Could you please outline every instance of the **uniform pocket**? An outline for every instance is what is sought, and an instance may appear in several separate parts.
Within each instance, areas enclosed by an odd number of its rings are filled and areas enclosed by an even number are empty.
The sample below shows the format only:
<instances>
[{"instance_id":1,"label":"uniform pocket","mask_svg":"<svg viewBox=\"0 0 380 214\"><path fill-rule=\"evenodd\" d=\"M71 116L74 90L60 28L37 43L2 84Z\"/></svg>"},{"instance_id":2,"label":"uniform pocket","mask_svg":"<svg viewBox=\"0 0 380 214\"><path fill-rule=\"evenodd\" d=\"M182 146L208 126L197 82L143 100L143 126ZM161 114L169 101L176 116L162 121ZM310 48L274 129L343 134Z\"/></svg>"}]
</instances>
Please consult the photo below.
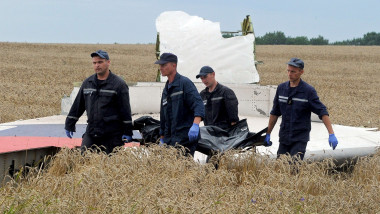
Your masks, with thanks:
<instances>
[{"instance_id":1,"label":"uniform pocket","mask_svg":"<svg viewBox=\"0 0 380 214\"><path fill-rule=\"evenodd\" d=\"M118 119L118 115L113 115L111 116L107 116L102 119L106 122L117 121Z\"/></svg>"},{"instance_id":2,"label":"uniform pocket","mask_svg":"<svg viewBox=\"0 0 380 214\"><path fill-rule=\"evenodd\" d=\"M117 95L116 91L112 90L100 90L99 97L100 100L102 105L104 106L105 105L109 105L107 104L112 103L113 99L113 97Z\"/></svg>"}]
</instances>

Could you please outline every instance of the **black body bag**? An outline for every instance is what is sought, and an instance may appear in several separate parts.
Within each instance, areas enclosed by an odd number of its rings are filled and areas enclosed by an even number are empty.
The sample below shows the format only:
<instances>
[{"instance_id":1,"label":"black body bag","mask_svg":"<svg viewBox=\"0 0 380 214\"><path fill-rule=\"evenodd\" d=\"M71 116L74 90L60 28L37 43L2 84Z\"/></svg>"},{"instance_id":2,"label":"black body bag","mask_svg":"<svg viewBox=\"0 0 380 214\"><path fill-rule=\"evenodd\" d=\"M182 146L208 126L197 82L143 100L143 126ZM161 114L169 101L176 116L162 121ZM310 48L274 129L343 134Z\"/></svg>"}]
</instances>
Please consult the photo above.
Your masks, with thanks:
<instances>
[{"instance_id":1,"label":"black body bag","mask_svg":"<svg viewBox=\"0 0 380 214\"><path fill-rule=\"evenodd\" d=\"M263 145L265 145L265 136L267 128L260 131L258 133L250 132L248 126L246 119L242 119L229 129L224 130L216 126L206 126L200 127L200 131L201 139L198 140L198 146L197 150L205 154L210 154L214 152L218 152L222 153L228 150L233 149L243 149L247 147L253 147Z\"/></svg>"}]
</instances>

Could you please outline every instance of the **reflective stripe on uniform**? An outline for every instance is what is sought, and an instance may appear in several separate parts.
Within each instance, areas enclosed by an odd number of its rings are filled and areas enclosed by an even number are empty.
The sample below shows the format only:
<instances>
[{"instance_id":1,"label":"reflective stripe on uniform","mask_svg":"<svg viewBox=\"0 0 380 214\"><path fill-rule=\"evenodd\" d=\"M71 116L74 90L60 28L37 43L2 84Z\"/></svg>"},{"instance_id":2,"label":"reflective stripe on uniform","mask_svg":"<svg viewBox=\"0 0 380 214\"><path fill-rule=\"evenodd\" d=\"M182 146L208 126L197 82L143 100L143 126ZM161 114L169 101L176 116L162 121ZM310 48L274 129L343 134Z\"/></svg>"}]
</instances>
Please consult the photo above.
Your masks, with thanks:
<instances>
[{"instance_id":1,"label":"reflective stripe on uniform","mask_svg":"<svg viewBox=\"0 0 380 214\"><path fill-rule=\"evenodd\" d=\"M281 102L285 102L286 104L288 97L283 96L279 96L279 101Z\"/></svg>"},{"instance_id":2,"label":"reflective stripe on uniform","mask_svg":"<svg viewBox=\"0 0 380 214\"><path fill-rule=\"evenodd\" d=\"M91 91L96 91L96 89L92 88L86 88L82 90L86 92Z\"/></svg>"},{"instance_id":3,"label":"reflective stripe on uniform","mask_svg":"<svg viewBox=\"0 0 380 214\"><path fill-rule=\"evenodd\" d=\"M223 97L214 97L216 98L211 98L212 101L219 100L223 99Z\"/></svg>"},{"instance_id":4,"label":"reflective stripe on uniform","mask_svg":"<svg viewBox=\"0 0 380 214\"><path fill-rule=\"evenodd\" d=\"M123 123L128 124L132 124L132 121L123 121Z\"/></svg>"},{"instance_id":5,"label":"reflective stripe on uniform","mask_svg":"<svg viewBox=\"0 0 380 214\"><path fill-rule=\"evenodd\" d=\"M305 99L296 98L291 99L294 101L307 102L309 101Z\"/></svg>"},{"instance_id":6,"label":"reflective stripe on uniform","mask_svg":"<svg viewBox=\"0 0 380 214\"><path fill-rule=\"evenodd\" d=\"M68 118L76 120L80 120L79 119L78 117L71 116L67 116Z\"/></svg>"},{"instance_id":7,"label":"reflective stripe on uniform","mask_svg":"<svg viewBox=\"0 0 380 214\"><path fill-rule=\"evenodd\" d=\"M178 95L183 94L183 91L179 91L174 93L173 93L169 96L173 97Z\"/></svg>"},{"instance_id":8,"label":"reflective stripe on uniform","mask_svg":"<svg viewBox=\"0 0 380 214\"><path fill-rule=\"evenodd\" d=\"M84 90L83 88L83 93L86 94L93 94L91 93L96 91L96 89L92 88L85 88Z\"/></svg>"},{"instance_id":9,"label":"reflective stripe on uniform","mask_svg":"<svg viewBox=\"0 0 380 214\"><path fill-rule=\"evenodd\" d=\"M105 93L111 93L116 94L118 93L114 90L108 90L100 89L99 93L100 92Z\"/></svg>"}]
</instances>

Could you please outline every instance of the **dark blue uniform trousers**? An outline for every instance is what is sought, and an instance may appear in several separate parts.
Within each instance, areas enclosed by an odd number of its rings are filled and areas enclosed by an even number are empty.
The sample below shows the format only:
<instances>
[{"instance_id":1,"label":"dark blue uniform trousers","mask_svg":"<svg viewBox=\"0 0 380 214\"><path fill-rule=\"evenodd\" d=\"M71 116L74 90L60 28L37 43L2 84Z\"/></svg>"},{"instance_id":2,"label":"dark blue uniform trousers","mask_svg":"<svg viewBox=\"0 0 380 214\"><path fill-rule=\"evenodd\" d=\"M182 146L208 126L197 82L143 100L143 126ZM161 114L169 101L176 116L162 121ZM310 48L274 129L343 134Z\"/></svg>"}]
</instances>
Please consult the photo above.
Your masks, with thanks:
<instances>
[{"instance_id":1,"label":"dark blue uniform trousers","mask_svg":"<svg viewBox=\"0 0 380 214\"><path fill-rule=\"evenodd\" d=\"M107 154L111 153L115 147L122 146L125 144L122 140L122 136L121 135L117 135L100 137L93 137L86 133L84 133L82 141L81 149L82 153L87 149L96 149L96 147L98 147Z\"/></svg>"},{"instance_id":2,"label":"dark blue uniform trousers","mask_svg":"<svg viewBox=\"0 0 380 214\"><path fill-rule=\"evenodd\" d=\"M301 141L290 144L292 145L288 145L281 143L279 145L279 147L277 153L277 158L281 157L280 156L280 155L287 154L293 157L293 156L297 156L302 160L303 160L306 150L307 142L299 142Z\"/></svg>"}]
</instances>

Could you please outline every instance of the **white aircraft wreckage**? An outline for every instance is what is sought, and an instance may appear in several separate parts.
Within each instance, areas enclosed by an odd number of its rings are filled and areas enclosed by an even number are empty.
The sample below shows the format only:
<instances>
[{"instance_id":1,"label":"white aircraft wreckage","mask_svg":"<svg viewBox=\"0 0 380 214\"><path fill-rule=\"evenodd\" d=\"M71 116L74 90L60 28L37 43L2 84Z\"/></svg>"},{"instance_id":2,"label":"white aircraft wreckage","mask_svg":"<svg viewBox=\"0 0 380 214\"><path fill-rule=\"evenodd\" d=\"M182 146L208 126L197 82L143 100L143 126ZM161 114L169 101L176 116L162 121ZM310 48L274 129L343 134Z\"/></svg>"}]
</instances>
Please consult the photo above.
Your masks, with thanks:
<instances>
[{"instance_id":1,"label":"white aircraft wreckage","mask_svg":"<svg viewBox=\"0 0 380 214\"><path fill-rule=\"evenodd\" d=\"M242 24L242 35L226 39L222 37L219 24L178 11L162 13L156 20L158 34L157 41L157 57L164 52L171 52L176 54L179 59L178 69L181 74L186 76L195 82L197 88L200 92L205 86L194 78L202 66L209 65L215 68L218 72L218 81L234 90L239 102L239 119L246 119L250 132L259 132L267 127L269 116L277 86L259 86L259 80L254 53L254 37L252 24L248 15ZM53 155L62 147L74 148L80 146L82 134L86 131L86 115L82 116L77 124L77 130L72 139L67 138L64 129L65 118L79 90L79 86L75 86L70 96L62 99L61 107L61 115L0 124L0 175L1 179L8 175L13 175L24 166L36 166L46 155ZM353 160L355 157L373 155L380 146L380 132L375 128L362 128L337 125L332 125L339 142L336 149L332 150L328 143L328 132L322 123L315 114L312 118L312 128L306 153L305 160L317 161L327 158L332 158L341 163L347 160ZM161 94L165 85L166 80L157 74L157 82L139 82L129 85L131 110L134 115L133 121L145 115L159 120ZM256 146L256 152L275 158L278 146L279 121L272 132L271 139L273 143L272 147ZM202 163L206 162L207 156L196 151L194 159ZM141 133L135 130L133 138L141 138ZM138 146L140 143L129 143L128 146Z\"/></svg>"},{"instance_id":2,"label":"white aircraft wreckage","mask_svg":"<svg viewBox=\"0 0 380 214\"><path fill-rule=\"evenodd\" d=\"M175 53L178 57L178 62L177 69L183 75L189 78L194 82L202 82L195 77L199 72L200 68L206 65L210 66L218 72L218 81L225 83L259 83L259 76L255 66L254 55L254 42L255 38L249 16L245 21L242 28L245 36L237 36L226 39L222 36L219 23L209 21L197 16L191 16L181 11L163 12L156 20L156 26L159 38L159 47L158 51L162 53L167 52ZM161 76L161 82L166 82L166 77Z\"/></svg>"}]
</instances>

